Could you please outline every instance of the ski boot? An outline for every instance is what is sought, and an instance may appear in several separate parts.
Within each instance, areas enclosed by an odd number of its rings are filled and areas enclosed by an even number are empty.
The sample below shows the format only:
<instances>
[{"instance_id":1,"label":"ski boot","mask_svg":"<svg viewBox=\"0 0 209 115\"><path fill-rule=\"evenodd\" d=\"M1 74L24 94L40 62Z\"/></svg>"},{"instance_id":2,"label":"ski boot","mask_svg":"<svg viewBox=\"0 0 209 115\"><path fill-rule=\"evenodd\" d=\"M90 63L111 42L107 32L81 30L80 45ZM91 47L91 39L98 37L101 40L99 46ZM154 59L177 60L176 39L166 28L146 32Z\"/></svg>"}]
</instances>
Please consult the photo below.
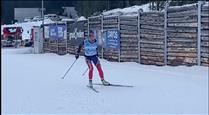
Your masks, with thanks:
<instances>
[{"instance_id":1,"label":"ski boot","mask_svg":"<svg viewBox=\"0 0 209 115\"><path fill-rule=\"evenodd\" d=\"M93 85L92 80L89 80L89 85L87 85L91 88L93 88Z\"/></svg>"},{"instance_id":2,"label":"ski boot","mask_svg":"<svg viewBox=\"0 0 209 115\"><path fill-rule=\"evenodd\" d=\"M107 86L111 84L110 83L104 80L104 79L102 80L101 80L103 85Z\"/></svg>"}]
</instances>

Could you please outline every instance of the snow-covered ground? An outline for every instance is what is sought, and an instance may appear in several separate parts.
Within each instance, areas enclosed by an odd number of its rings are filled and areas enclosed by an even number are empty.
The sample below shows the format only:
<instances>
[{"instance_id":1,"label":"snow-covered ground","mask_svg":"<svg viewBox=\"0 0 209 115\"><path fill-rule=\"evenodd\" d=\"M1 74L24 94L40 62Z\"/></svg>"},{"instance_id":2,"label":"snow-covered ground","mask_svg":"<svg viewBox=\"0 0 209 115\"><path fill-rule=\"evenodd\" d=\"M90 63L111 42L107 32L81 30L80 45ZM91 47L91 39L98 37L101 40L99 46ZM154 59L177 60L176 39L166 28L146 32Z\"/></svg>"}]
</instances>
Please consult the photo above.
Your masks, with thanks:
<instances>
[{"instance_id":1,"label":"snow-covered ground","mask_svg":"<svg viewBox=\"0 0 209 115\"><path fill-rule=\"evenodd\" d=\"M120 63L107 61L101 59L101 63L104 71L106 80L112 83L127 85L133 85L133 88L121 87L116 87L94 86L100 93L96 93L86 87L88 83L88 74L82 75L87 67L84 60L84 57L80 57L75 64L64 80L61 79L63 75L75 59L73 55L58 56L57 54L29 54L33 49L27 48L15 49L11 48L9 49L2 49L2 76L1 80L2 84L2 113L5 114L208 114L208 68L199 66L187 67L183 66L175 67L166 66L162 67L147 65L142 65L131 62ZM101 83L96 69L94 69L94 83Z\"/></svg>"}]
</instances>

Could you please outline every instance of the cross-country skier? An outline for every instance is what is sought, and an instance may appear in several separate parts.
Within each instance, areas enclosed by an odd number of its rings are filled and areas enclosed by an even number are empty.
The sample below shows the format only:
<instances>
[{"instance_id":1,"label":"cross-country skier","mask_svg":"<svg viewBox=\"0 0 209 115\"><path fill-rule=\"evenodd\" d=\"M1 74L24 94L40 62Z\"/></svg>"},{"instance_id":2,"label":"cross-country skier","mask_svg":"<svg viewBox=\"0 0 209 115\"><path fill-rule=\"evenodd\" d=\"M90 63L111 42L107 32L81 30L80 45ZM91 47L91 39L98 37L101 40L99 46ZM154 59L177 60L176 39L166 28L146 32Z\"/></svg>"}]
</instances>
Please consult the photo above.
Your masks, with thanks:
<instances>
[{"instance_id":1,"label":"cross-country skier","mask_svg":"<svg viewBox=\"0 0 209 115\"><path fill-rule=\"evenodd\" d=\"M89 37L84 39L84 41L80 44L75 56L76 60L77 59L79 58L79 54L82 47L84 47L84 53L85 59L89 69L89 86L92 87L93 87L92 83L93 73L93 67L92 62L93 62L97 69L103 85L110 85L110 83L104 80L104 74L102 69L101 66L100 62L97 56L98 56L97 47L98 49L98 41L95 39L94 34L94 33L91 29L89 32Z\"/></svg>"}]
</instances>

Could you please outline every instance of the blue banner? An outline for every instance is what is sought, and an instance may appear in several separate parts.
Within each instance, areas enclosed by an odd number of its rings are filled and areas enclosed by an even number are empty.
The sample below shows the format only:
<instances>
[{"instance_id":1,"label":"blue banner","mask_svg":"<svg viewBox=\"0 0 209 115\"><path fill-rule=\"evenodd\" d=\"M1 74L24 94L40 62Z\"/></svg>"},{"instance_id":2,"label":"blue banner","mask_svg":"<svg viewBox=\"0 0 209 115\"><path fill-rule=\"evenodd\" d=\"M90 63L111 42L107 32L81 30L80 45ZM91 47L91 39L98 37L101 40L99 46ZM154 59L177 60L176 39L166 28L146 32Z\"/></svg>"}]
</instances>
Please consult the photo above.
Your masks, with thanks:
<instances>
[{"instance_id":1,"label":"blue banner","mask_svg":"<svg viewBox=\"0 0 209 115\"><path fill-rule=\"evenodd\" d=\"M105 44L103 45L107 48L119 49L120 47L120 40L119 31L117 30L108 30L104 32L103 35L103 36L105 39L104 38L105 42L104 41Z\"/></svg>"},{"instance_id":2,"label":"blue banner","mask_svg":"<svg viewBox=\"0 0 209 115\"><path fill-rule=\"evenodd\" d=\"M49 38L58 39L66 39L66 25L50 25L49 28Z\"/></svg>"}]
</instances>

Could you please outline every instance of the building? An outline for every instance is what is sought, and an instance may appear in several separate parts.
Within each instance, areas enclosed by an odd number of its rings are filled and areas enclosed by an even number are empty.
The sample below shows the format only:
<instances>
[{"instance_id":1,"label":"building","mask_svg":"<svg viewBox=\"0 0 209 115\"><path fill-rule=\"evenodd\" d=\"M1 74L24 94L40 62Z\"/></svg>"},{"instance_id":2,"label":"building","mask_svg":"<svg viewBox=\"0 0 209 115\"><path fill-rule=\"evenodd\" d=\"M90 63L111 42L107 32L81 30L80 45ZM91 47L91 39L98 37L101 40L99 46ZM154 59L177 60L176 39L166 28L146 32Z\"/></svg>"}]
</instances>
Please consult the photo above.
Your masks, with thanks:
<instances>
[{"instance_id":1,"label":"building","mask_svg":"<svg viewBox=\"0 0 209 115\"><path fill-rule=\"evenodd\" d=\"M40 16L41 18L41 8L14 8L14 16L15 20L17 20L19 22L23 22L25 18L28 18L36 16Z\"/></svg>"}]
</instances>

